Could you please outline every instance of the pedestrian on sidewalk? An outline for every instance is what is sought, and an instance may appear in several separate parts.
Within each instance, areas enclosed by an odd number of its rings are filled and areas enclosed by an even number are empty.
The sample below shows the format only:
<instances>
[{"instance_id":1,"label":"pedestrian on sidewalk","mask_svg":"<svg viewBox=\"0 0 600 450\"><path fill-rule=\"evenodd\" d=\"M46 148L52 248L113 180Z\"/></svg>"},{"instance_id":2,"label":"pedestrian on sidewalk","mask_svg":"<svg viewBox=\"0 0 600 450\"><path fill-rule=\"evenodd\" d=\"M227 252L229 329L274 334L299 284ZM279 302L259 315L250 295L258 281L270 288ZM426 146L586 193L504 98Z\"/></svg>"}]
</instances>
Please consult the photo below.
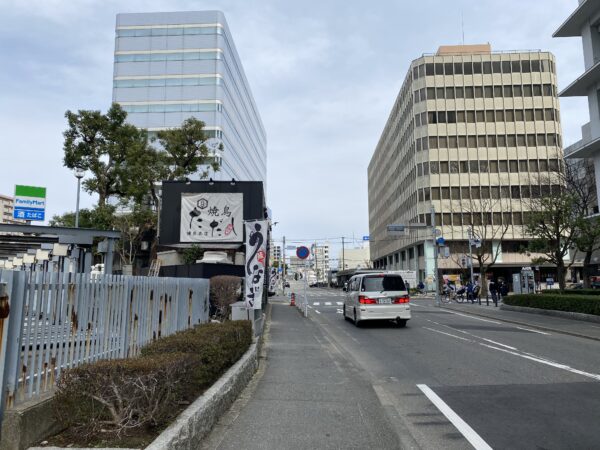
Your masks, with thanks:
<instances>
[{"instance_id":1,"label":"pedestrian on sidewalk","mask_svg":"<svg viewBox=\"0 0 600 450\"><path fill-rule=\"evenodd\" d=\"M493 301L496 307L498 304L498 286L496 282L492 279L489 284L489 291L491 295Z\"/></svg>"},{"instance_id":2,"label":"pedestrian on sidewalk","mask_svg":"<svg viewBox=\"0 0 600 450\"><path fill-rule=\"evenodd\" d=\"M499 299L502 301L508 294L509 290L508 285L505 280L501 280L498 290L499 294Z\"/></svg>"},{"instance_id":3,"label":"pedestrian on sidewalk","mask_svg":"<svg viewBox=\"0 0 600 450\"><path fill-rule=\"evenodd\" d=\"M469 299L472 303L474 302L473 293L474 284L469 280L466 285L467 295L467 301L469 301Z\"/></svg>"}]
</instances>

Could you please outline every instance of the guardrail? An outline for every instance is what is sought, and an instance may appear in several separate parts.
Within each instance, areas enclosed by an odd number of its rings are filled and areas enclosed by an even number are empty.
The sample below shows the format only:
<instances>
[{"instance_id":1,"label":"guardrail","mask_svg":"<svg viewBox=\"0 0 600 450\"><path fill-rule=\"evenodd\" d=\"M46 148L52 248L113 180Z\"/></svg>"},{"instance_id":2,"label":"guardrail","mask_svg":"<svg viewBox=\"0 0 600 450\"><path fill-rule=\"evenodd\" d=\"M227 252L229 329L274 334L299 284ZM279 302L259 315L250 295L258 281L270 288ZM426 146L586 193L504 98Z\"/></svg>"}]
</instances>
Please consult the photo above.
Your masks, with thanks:
<instances>
[{"instance_id":1,"label":"guardrail","mask_svg":"<svg viewBox=\"0 0 600 450\"><path fill-rule=\"evenodd\" d=\"M135 357L147 342L209 320L209 281L204 279L158 278L109 275L95 276L84 274L0 270L0 398L0 420L4 409L35 398L51 389L62 370L103 359Z\"/></svg>"}]
</instances>

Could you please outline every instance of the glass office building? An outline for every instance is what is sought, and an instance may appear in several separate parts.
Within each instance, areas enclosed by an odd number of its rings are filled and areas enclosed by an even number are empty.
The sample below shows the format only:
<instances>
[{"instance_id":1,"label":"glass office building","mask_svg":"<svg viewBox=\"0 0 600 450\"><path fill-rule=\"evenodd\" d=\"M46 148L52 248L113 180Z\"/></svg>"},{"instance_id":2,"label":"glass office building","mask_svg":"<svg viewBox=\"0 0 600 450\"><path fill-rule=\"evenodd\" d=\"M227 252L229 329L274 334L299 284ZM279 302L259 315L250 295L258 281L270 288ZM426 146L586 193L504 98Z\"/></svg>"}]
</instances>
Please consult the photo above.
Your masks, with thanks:
<instances>
[{"instance_id":1,"label":"glass office building","mask_svg":"<svg viewBox=\"0 0 600 450\"><path fill-rule=\"evenodd\" d=\"M147 129L151 135L160 130L179 127L186 118L195 117L204 122L216 157L221 160L221 171L210 176L217 180L266 181L266 134L239 57L223 13L218 11L200 11L194 12L139 13L117 14L114 63L113 102L119 103L128 113L128 121L137 127ZM216 149L219 142L223 144L223 151Z\"/></svg>"}]
</instances>

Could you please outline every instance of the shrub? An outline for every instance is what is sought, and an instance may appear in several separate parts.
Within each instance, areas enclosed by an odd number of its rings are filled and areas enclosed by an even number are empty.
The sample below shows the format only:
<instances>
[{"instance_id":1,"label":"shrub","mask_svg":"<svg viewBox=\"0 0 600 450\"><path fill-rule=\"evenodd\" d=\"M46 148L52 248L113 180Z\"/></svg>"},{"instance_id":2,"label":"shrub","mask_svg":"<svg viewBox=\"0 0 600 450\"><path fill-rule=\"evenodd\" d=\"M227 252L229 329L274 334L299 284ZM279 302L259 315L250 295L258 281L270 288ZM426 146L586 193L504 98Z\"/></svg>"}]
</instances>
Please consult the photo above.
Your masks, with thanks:
<instances>
[{"instance_id":1,"label":"shrub","mask_svg":"<svg viewBox=\"0 0 600 450\"><path fill-rule=\"evenodd\" d=\"M160 426L166 423L184 396L186 388L190 383L192 362L188 356L180 353L170 353L151 357L100 361L79 366L62 372L57 384L57 391L54 403L58 418L66 426L86 437L90 437L101 431L119 435L135 428Z\"/></svg>"},{"instance_id":2,"label":"shrub","mask_svg":"<svg viewBox=\"0 0 600 450\"><path fill-rule=\"evenodd\" d=\"M519 306L552 310L574 312L596 315L600 315L600 297L595 295L575 295L555 293L542 295L532 294L522 294L509 296L504 298L504 303L510 305Z\"/></svg>"},{"instance_id":3,"label":"shrub","mask_svg":"<svg viewBox=\"0 0 600 450\"><path fill-rule=\"evenodd\" d=\"M214 316L220 320L224 320L228 318L230 313L230 305L238 300L241 287L241 278L236 276L221 275L210 278L210 301L214 308Z\"/></svg>"},{"instance_id":4,"label":"shrub","mask_svg":"<svg viewBox=\"0 0 600 450\"><path fill-rule=\"evenodd\" d=\"M587 295L585 296L594 295L600 295L600 289L568 289L563 292L566 295ZM544 295L556 295L562 292L558 290L549 289L541 291Z\"/></svg>"},{"instance_id":5,"label":"shrub","mask_svg":"<svg viewBox=\"0 0 600 450\"><path fill-rule=\"evenodd\" d=\"M231 322L205 324L157 340L143 348L141 352L143 357L171 353L183 353L192 355L196 362L193 369L193 381L195 389L200 389L211 384L246 352L252 341L252 326L250 321L229 321Z\"/></svg>"}]
</instances>

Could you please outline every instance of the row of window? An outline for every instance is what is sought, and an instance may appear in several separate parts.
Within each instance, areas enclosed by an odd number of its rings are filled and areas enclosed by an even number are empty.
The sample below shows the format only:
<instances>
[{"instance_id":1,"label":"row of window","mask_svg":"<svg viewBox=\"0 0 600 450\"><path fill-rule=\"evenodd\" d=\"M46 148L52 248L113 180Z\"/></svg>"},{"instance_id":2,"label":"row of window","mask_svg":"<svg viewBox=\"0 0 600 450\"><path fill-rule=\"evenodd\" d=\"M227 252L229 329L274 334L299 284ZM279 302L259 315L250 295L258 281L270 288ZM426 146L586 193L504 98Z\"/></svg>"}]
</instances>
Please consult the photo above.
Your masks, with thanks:
<instances>
[{"instance_id":1,"label":"row of window","mask_svg":"<svg viewBox=\"0 0 600 450\"><path fill-rule=\"evenodd\" d=\"M208 77L202 77L199 76L195 77L160 78L123 79L113 81L113 88L135 88L148 87L191 86L214 85L220 85L223 80L219 77L212 76Z\"/></svg>"},{"instance_id":2,"label":"row of window","mask_svg":"<svg viewBox=\"0 0 600 450\"><path fill-rule=\"evenodd\" d=\"M223 32L221 27L209 26L211 27L170 27L152 28L130 29L116 29L116 37L137 37L160 36L170 36L193 35L222 34Z\"/></svg>"},{"instance_id":3,"label":"row of window","mask_svg":"<svg viewBox=\"0 0 600 450\"><path fill-rule=\"evenodd\" d=\"M531 212L488 212L460 213L456 212L454 213L436 213L435 218L436 226L465 226L498 225L523 225L529 223Z\"/></svg>"},{"instance_id":4,"label":"row of window","mask_svg":"<svg viewBox=\"0 0 600 450\"><path fill-rule=\"evenodd\" d=\"M423 202L433 200L475 200L498 199L502 198L509 199L536 198L545 197L558 194L562 189L560 185L520 185L514 186L486 186L426 188L419 190L419 201Z\"/></svg>"},{"instance_id":5,"label":"row of window","mask_svg":"<svg viewBox=\"0 0 600 450\"><path fill-rule=\"evenodd\" d=\"M161 113L184 112L208 112L215 111L222 112L222 104L218 103L169 103L167 104L155 104L133 105L122 105L122 108L128 113Z\"/></svg>"},{"instance_id":6,"label":"row of window","mask_svg":"<svg viewBox=\"0 0 600 450\"><path fill-rule=\"evenodd\" d=\"M415 104L425 100L444 99L504 98L517 97L557 96L557 89L553 84L545 83L546 84L506 85L474 86L426 87L414 91L414 102Z\"/></svg>"},{"instance_id":7,"label":"row of window","mask_svg":"<svg viewBox=\"0 0 600 450\"><path fill-rule=\"evenodd\" d=\"M115 62L143 62L172 61L195 60L209 60L222 59L222 53L217 51L193 51L189 52L165 52L143 53L115 54Z\"/></svg>"},{"instance_id":8,"label":"row of window","mask_svg":"<svg viewBox=\"0 0 600 450\"><path fill-rule=\"evenodd\" d=\"M449 123L483 123L537 121L559 121L559 111L552 108L535 108L537 109L512 110L487 110L465 111L431 111L415 115L415 124L417 127L428 124Z\"/></svg>"},{"instance_id":9,"label":"row of window","mask_svg":"<svg viewBox=\"0 0 600 450\"><path fill-rule=\"evenodd\" d=\"M499 173L510 173L529 172L533 173L544 172L558 172L560 168L560 162L557 158L548 160L544 159L538 160L532 159L528 160L524 159L522 160L480 160L458 161L434 161L417 164L417 176L426 176L430 174L440 174Z\"/></svg>"},{"instance_id":10,"label":"row of window","mask_svg":"<svg viewBox=\"0 0 600 450\"><path fill-rule=\"evenodd\" d=\"M561 136L553 133L539 133L537 134L479 135L443 136L432 136L416 139L416 151L432 149L459 148L476 148L487 147L491 148L514 147L562 146Z\"/></svg>"},{"instance_id":11,"label":"row of window","mask_svg":"<svg viewBox=\"0 0 600 450\"><path fill-rule=\"evenodd\" d=\"M476 61L452 62L440 63L430 63L422 64L413 68L413 80L427 76L438 75L456 75L487 74L500 74L542 72L555 72L555 68L554 63L550 60L545 59L541 60L534 59L534 60L493 61L486 61L482 62Z\"/></svg>"}]
</instances>

